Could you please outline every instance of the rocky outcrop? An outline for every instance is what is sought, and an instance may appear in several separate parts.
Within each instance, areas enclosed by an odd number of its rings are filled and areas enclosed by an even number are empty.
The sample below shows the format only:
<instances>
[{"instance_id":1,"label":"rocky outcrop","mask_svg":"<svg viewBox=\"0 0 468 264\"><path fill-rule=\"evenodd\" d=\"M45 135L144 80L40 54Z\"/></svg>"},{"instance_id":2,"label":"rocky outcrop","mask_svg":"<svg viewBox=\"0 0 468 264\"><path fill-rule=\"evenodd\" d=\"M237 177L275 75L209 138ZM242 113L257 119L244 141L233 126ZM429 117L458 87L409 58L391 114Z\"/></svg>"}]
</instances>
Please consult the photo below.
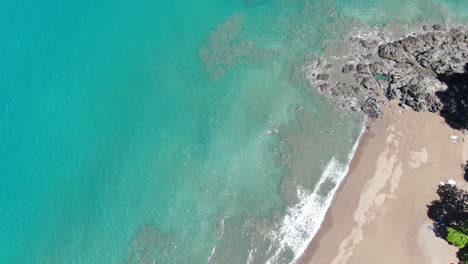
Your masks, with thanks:
<instances>
[{"instance_id":1,"label":"rocky outcrop","mask_svg":"<svg viewBox=\"0 0 468 264\"><path fill-rule=\"evenodd\" d=\"M447 30L442 25L432 25L432 31L426 26L424 32L393 41L389 41L379 33L368 39L351 37L349 46L354 49L354 54L338 64L334 62L332 67L324 67L328 61L322 58L320 62L306 68L309 81L315 86L321 86L320 91L325 94L337 98L341 105L366 113L369 117L377 118L381 117L382 113L379 108L382 103L374 98L382 94L392 100L399 100L401 104L406 105L417 111L424 111L439 112L443 106L438 95L447 89L447 84L437 76L445 76L454 73L463 73L468 62L468 34L465 26L458 26Z\"/></svg>"},{"instance_id":2,"label":"rocky outcrop","mask_svg":"<svg viewBox=\"0 0 468 264\"><path fill-rule=\"evenodd\" d=\"M342 69L342 73L348 73L354 71L354 65L352 64L347 64L343 66Z\"/></svg>"},{"instance_id":3,"label":"rocky outcrop","mask_svg":"<svg viewBox=\"0 0 468 264\"><path fill-rule=\"evenodd\" d=\"M378 102L376 98L373 98L371 97L362 105L361 110L368 116L372 118L380 118L383 114L381 109L380 108L380 104L383 102Z\"/></svg>"},{"instance_id":4,"label":"rocky outcrop","mask_svg":"<svg viewBox=\"0 0 468 264\"><path fill-rule=\"evenodd\" d=\"M438 79L447 85L447 89L436 94L440 99L443 105L440 111L441 116L444 117L447 124L456 129L464 130L468 134L468 62L465 66L465 73L450 73L439 75Z\"/></svg>"}]
</instances>

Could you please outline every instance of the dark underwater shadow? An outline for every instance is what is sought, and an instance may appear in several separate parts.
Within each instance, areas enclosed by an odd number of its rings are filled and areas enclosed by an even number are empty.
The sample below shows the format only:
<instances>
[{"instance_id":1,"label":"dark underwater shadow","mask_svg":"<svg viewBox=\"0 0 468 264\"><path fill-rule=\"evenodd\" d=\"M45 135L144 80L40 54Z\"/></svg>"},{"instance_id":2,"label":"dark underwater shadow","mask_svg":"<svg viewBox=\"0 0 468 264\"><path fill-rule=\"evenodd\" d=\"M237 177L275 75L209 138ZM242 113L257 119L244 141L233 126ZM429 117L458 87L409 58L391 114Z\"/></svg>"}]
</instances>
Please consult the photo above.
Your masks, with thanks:
<instances>
[{"instance_id":1,"label":"dark underwater shadow","mask_svg":"<svg viewBox=\"0 0 468 264\"><path fill-rule=\"evenodd\" d=\"M445 120L448 125L455 129L461 130L464 129L468 129L468 62L465 66L465 73L454 73L444 74L438 75L438 79L444 83L448 85L448 89L444 91L438 92L436 94L440 99L443 104L442 110L440 112L441 115Z\"/></svg>"}]
</instances>

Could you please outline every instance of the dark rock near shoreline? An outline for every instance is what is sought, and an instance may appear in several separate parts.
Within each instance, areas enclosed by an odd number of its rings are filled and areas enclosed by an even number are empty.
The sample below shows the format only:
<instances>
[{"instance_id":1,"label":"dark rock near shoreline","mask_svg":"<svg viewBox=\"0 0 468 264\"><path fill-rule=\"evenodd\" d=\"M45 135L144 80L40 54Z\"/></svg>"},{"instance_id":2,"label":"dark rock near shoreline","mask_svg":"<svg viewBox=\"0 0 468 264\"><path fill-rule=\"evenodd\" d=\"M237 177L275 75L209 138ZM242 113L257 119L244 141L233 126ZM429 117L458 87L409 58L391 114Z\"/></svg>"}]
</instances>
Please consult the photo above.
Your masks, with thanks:
<instances>
[{"instance_id":1,"label":"dark rock near shoreline","mask_svg":"<svg viewBox=\"0 0 468 264\"><path fill-rule=\"evenodd\" d=\"M370 76L370 71L368 65L367 65L363 63L358 63L356 67L356 71L361 74L369 74Z\"/></svg>"},{"instance_id":2,"label":"dark rock near shoreline","mask_svg":"<svg viewBox=\"0 0 468 264\"><path fill-rule=\"evenodd\" d=\"M371 49L376 48L378 47L378 43L374 40L375 41L364 40L360 40L360 44L365 48Z\"/></svg>"},{"instance_id":3,"label":"dark rock near shoreline","mask_svg":"<svg viewBox=\"0 0 468 264\"><path fill-rule=\"evenodd\" d=\"M377 61L379 62L375 62L369 65L370 70L373 76L378 75L386 74L388 71L385 64L381 61Z\"/></svg>"},{"instance_id":4,"label":"dark rock near shoreline","mask_svg":"<svg viewBox=\"0 0 468 264\"><path fill-rule=\"evenodd\" d=\"M317 80L320 80L325 81L329 79L329 75L327 74L318 74L317 76Z\"/></svg>"},{"instance_id":5,"label":"dark rock near shoreline","mask_svg":"<svg viewBox=\"0 0 468 264\"><path fill-rule=\"evenodd\" d=\"M386 94L387 98L391 100L396 99L402 103L411 107L416 111L427 111L436 112L440 110L441 106L435 94L435 90L429 89L427 87L436 87L439 83L434 83L432 79L426 76L422 75L416 75L408 81L396 82L391 83L387 89Z\"/></svg>"},{"instance_id":6,"label":"dark rock near shoreline","mask_svg":"<svg viewBox=\"0 0 468 264\"><path fill-rule=\"evenodd\" d=\"M361 85L367 89L376 90L378 90L380 87L378 82L372 77L366 77L362 79Z\"/></svg>"},{"instance_id":7,"label":"dark rock near shoreline","mask_svg":"<svg viewBox=\"0 0 468 264\"><path fill-rule=\"evenodd\" d=\"M327 84L321 84L320 86L319 84L319 88L322 93L327 93L325 92L329 89L329 85Z\"/></svg>"},{"instance_id":8,"label":"dark rock near shoreline","mask_svg":"<svg viewBox=\"0 0 468 264\"><path fill-rule=\"evenodd\" d=\"M376 100L378 99L374 98L370 97L372 98L367 99L362 106L361 109L367 116L377 119L382 117L383 114L381 109L380 108L380 103Z\"/></svg>"},{"instance_id":9,"label":"dark rock near shoreline","mask_svg":"<svg viewBox=\"0 0 468 264\"><path fill-rule=\"evenodd\" d=\"M434 24L433 27L434 30L441 31L446 29L441 25L439 24Z\"/></svg>"},{"instance_id":10,"label":"dark rock near shoreline","mask_svg":"<svg viewBox=\"0 0 468 264\"><path fill-rule=\"evenodd\" d=\"M343 66L342 69L342 73L348 73L352 71L354 71L354 65L352 64L347 64Z\"/></svg>"},{"instance_id":11,"label":"dark rock near shoreline","mask_svg":"<svg viewBox=\"0 0 468 264\"><path fill-rule=\"evenodd\" d=\"M340 101L340 105L347 105L342 102L351 102L350 108L360 110L373 118L382 117L381 104L377 103L376 97L381 93L391 100L397 100L417 111L423 111L440 112L455 127L468 129L468 102L466 85L468 81L468 34L465 26L458 26L447 30L441 25L436 24L432 26L433 32L428 26L424 26L424 32L391 42L380 41L380 45L375 39L362 39L352 36L350 40L352 45L358 45L361 53L349 58L353 63L349 62L330 67L323 67L323 60L313 68L318 72L329 72L325 74L317 74L316 79L329 85L327 94L335 97ZM336 71L333 67L340 67ZM447 116L453 116L452 120Z\"/></svg>"}]
</instances>

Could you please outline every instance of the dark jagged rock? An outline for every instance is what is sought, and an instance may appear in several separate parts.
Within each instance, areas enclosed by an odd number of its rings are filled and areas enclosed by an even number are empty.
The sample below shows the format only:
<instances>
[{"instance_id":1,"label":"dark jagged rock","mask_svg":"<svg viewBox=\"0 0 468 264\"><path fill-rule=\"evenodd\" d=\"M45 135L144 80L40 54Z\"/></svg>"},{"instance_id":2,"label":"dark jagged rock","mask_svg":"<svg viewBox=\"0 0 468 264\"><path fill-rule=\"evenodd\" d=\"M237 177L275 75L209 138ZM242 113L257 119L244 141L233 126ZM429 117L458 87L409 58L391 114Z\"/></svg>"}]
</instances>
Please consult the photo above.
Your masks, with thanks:
<instances>
[{"instance_id":1,"label":"dark jagged rock","mask_svg":"<svg viewBox=\"0 0 468 264\"><path fill-rule=\"evenodd\" d=\"M361 85L367 89L376 90L378 90L380 87L378 82L372 77L366 77L362 79Z\"/></svg>"},{"instance_id":2,"label":"dark jagged rock","mask_svg":"<svg viewBox=\"0 0 468 264\"><path fill-rule=\"evenodd\" d=\"M429 93L427 93L424 87L417 84L405 86L399 89L401 93L395 93L398 94L396 98L400 100L402 104L408 105L416 111L420 112L425 111L436 112L440 110L440 104L435 96Z\"/></svg>"},{"instance_id":3,"label":"dark jagged rock","mask_svg":"<svg viewBox=\"0 0 468 264\"><path fill-rule=\"evenodd\" d=\"M381 108L380 110L379 102L375 99L377 98L368 98L361 107L361 110L369 117L377 119L382 117L383 115Z\"/></svg>"},{"instance_id":4,"label":"dark jagged rock","mask_svg":"<svg viewBox=\"0 0 468 264\"><path fill-rule=\"evenodd\" d=\"M379 75L386 74L388 71L388 69L386 69L385 65L382 61L378 61L369 65L369 68L373 76Z\"/></svg>"},{"instance_id":5,"label":"dark jagged rock","mask_svg":"<svg viewBox=\"0 0 468 264\"><path fill-rule=\"evenodd\" d=\"M361 74L369 74L370 76L370 71L368 65L367 65L363 63L358 63L356 67L356 71Z\"/></svg>"},{"instance_id":6,"label":"dark jagged rock","mask_svg":"<svg viewBox=\"0 0 468 264\"><path fill-rule=\"evenodd\" d=\"M386 80L377 80L378 84L379 84L379 88L382 90L386 90L388 88L389 82Z\"/></svg>"},{"instance_id":7,"label":"dark jagged rock","mask_svg":"<svg viewBox=\"0 0 468 264\"><path fill-rule=\"evenodd\" d=\"M352 71L354 71L354 65L352 64L347 64L343 66L342 69L342 73L348 73Z\"/></svg>"},{"instance_id":8,"label":"dark jagged rock","mask_svg":"<svg viewBox=\"0 0 468 264\"><path fill-rule=\"evenodd\" d=\"M317 80L320 80L325 81L329 79L329 74L318 74L317 76Z\"/></svg>"},{"instance_id":9,"label":"dark jagged rock","mask_svg":"<svg viewBox=\"0 0 468 264\"><path fill-rule=\"evenodd\" d=\"M337 70L324 65L323 61L319 61L314 68L315 72L327 72L336 74L315 75L319 86L325 82L330 86L325 93L337 97L341 105L349 104L349 108L358 109L372 117L380 116L380 112L376 110L381 105L370 99L382 94L391 100L397 100L417 111L440 112L453 127L468 129L468 99L466 86L468 82L468 51L468 34L464 25L446 29L441 25L436 24L431 27L425 25L423 33L411 35L395 41L386 42L382 36L380 46L375 39L364 39L357 37L351 37L350 50L355 51L358 44L359 54L351 55L348 63L341 64ZM354 72L352 79L348 77L350 72Z\"/></svg>"},{"instance_id":10,"label":"dark jagged rock","mask_svg":"<svg viewBox=\"0 0 468 264\"><path fill-rule=\"evenodd\" d=\"M384 44L380 46L379 45L378 54L381 58L400 62L405 62L407 61L407 57L408 55L401 44L397 42L393 42L395 43Z\"/></svg>"},{"instance_id":11,"label":"dark jagged rock","mask_svg":"<svg viewBox=\"0 0 468 264\"><path fill-rule=\"evenodd\" d=\"M332 87L330 90L332 96L338 97L340 95L339 91L341 91L336 87Z\"/></svg>"},{"instance_id":12,"label":"dark jagged rock","mask_svg":"<svg viewBox=\"0 0 468 264\"><path fill-rule=\"evenodd\" d=\"M361 39L360 42L360 43L362 47L370 49L374 49L378 47L378 43L374 40L374 41L365 40Z\"/></svg>"},{"instance_id":13,"label":"dark jagged rock","mask_svg":"<svg viewBox=\"0 0 468 264\"><path fill-rule=\"evenodd\" d=\"M351 90L356 94L358 94L363 90L358 86L352 86Z\"/></svg>"},{"instance_id":14,"label":"dark jagged rock","mask_svg":"<svg viewBox=\"0 0 468 264\"><path fill-rule=\"evenodd\" d=\"M327 93L327 92L329 89L329 85L327 84L322 84L318 86L320 87L319 88L322 93Z\"/></svg>"},{"instance_id":15,"label":"dark jagged rock","mask_svg":"<svg viewBox=\"0 0 468 264\"><path fill-rule=\"evenodd\" d=\"M436 112L440 110L440 104L438 99L435 95L435 91L442 90L440 83L436 83L432 78L422 75L407 75L405 79L401 80L393 80L387 88L386 95L390 100L396 99L401 101L402 103L411 107L416 111L425 111ZM411 79L407 78L411 76Z\"/></svg>"},{"instance_id":16,"label":"dark jagged rock","mask_svg":"<svg viewBox=\"0 0 468 264\"><path fill-rule=\"evenodd\" d=\"M438 24L434 24L433 27L434 30L441 31L445 30L445 29L442 25Z\"/></svg>"},{"instance_id":17,"label":"dark jagged rock","mask_svg":"<svg viewBox=\"0 0 468 264\"><path fill-rule=\"evenodd\" d=\"M372 58L373 54L367 54L362 56L364 57L364 58L369 60L370 59Z\"/></svg>"},{"instance_id":18,"label":"dark jagged rock","mask_svg":"<svg viewBox=\"0 0 468 264\"><path fill-rule=\"evenodd\" d=\"M459 26L456 26L450 29L451 34L457 34L464 33L463 27Z\"/></svg>"}]
</instances>

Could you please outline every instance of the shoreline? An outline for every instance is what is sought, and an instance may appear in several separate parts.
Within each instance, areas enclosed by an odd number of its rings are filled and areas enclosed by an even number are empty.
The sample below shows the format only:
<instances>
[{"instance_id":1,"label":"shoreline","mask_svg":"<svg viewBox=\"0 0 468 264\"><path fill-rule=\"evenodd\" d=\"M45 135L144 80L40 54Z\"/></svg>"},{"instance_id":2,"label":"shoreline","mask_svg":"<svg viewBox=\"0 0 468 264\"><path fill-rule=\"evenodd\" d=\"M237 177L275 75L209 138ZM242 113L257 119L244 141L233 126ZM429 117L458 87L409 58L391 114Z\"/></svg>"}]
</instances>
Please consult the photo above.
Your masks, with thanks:
<instances>
[{"instance_id":1,"label":"shoreline","mask_svg":"<svg viewBox=\"0 0 468 264\"><path fill-rule=\"evenodd\" d=\"M305 245L300 248L300 253L294 258L292 262L296 262L300 261L302 257L307 251L309 246L313 241L322 228L323 224L327 218L328 211L333 204L337 193L338 193L341 187L346 180L349 173L352 168L351 165L356 156L357 153L360 148L361 144L365 137L368 132L366 128L369 119L365 116L360 133L357 139L348 155L349 160L342 174L342 177L337 181L332 193L331 197L327 198L331 200L326 202L325 206L325 210L320 214L320 218L323 218L319 222L318 226L313 230L307 240ZM320 184L317 185L320 186Z\"/></svg>"},{"instance_id":2,"label":"shoreline","mask_svg":"<svg viewBox=\"0 0 468 264\"><path fill-rule=\"evenodd\" d=\"M325 236L325 234L333 228L335 222L332 211L337 199L343 188L347 183L349 179L349 175L353 172L356 165L362 157L362 153L365 149L369 142L369 139L373 136L369 131L365 129L364 133L362 134L357 142L359 143L357 148L352 159L349 164L349 169L347 173L340 183L334 194L331 202L326 211L325 216L318 230L315 234L312 239L307 246L302 256L298 259L297 264L304 264L309 263L309 260L312 259L313 253L316 251L321 239Z\"/></svg>"},{"instance_id":3,"label":"shoreline","mask_svg":"<svg viewBox=\"0 0 468 264\"><path fill-rule=\"evenodd\" d=\"M433 252L456 263L455 249L423 227L431 223L425 212L426 206L437 196L435 191L439 182L451 178L462 182L461 170L457 173L463 158L463 153L466 149L462 133L449 127L440 115L432 113L418 113L411 110L406 111L400 110L395 114L391 110L395 103L387 102L382 119L370 121L370 128L361 135L358 146L350 163L348 172L337 188L319 229L297 263L301 264L316 263L371 263L362 260L369 260L373 257L381 259L385 256L389 263L427 263L434 258ZM394 250L389 253L385 247L391 247L391 244L385 244L382 237L393 237L395 241L404 241L405 247ZM456 134L460 141L453 145L449 139L450 134ZM423 181L415 180L414 175L425 177ZM398 224L399 230L392 230L394 224ZM367 249L366 255L361 254ZM398 262L394 259L398 255ZM391 219L397 217L402 219Z\"/></svg>"},{"instance_id":4,"label":"shoreline","mask_svg":"<svg viewBox=\"0 0 468 264\"><path fill-rule=\"evenodd\" d=\"M466 188L461 169L468 157L467 138L461 131L468 128L468 124L463 118L468 112L468 106L463 100L464 81L467 77L468 63L466 56L468 36L465 25L457 25L450 28L435 23L432 27L426 26L418 31L407 32L404 37L394 39L383 30L373 31L368 35L348 36L347 40L329 46L326 53L313 64L306 67L306 76L312 86L317 87L319 92L335 99L338 105L371 117L368 128L357 140L358 147L348 165L346 175L339 181L318 230L307 248L296 263L308 263L375 263L378 258L380 263L434 263L457 262L455 255L456 249L434 235L430 228L432 224L426 213L426 206L437 197L436 190L439 183L454 179ZM398 244L385 244L385 241L394 241Z\"/></svg>"}]
</instances>

